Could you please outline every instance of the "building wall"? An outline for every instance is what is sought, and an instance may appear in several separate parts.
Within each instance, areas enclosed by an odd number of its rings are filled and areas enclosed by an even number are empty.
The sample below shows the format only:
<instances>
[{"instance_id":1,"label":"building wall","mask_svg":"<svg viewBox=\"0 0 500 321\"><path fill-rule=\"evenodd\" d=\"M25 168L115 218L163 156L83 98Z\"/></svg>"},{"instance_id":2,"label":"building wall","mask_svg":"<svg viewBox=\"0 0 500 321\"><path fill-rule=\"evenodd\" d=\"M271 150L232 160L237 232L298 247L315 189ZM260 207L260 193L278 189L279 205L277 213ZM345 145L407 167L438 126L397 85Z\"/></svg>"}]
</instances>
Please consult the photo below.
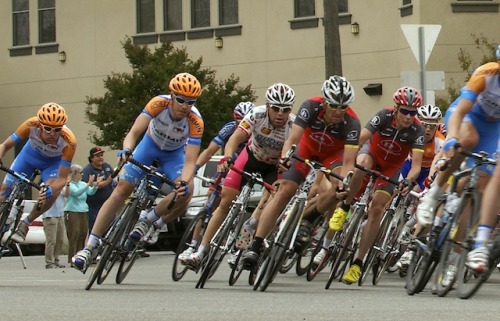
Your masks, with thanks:
<instances>
[{"instance_id":1,"label":"building wall","mask_svg":"<svg viewBox=\"0 0 500 321\"><path fill-rule=\"evenodd\" d=\"M55 100L65 107L69 115L68 125L75 133L79 142L75 163L85 163L88 151L92 146L88 139L89 131L94 129L84 118L85 101L86 96L100 96L104 94L103 80L110 74L132 71L120 45L126 36L136 36L136 12L134 0L66 0L56 2L56 14L58 51L66 51L67 62L58 62L58 53L36 54L14 57L9 54L12 47L12 14L11 1L0 1L0 50L0 113L2 121L0 128L0 140L10 134L18 124L35 113L41 104ZM445 71L447 85L452 78L461 83L465 75L460 68L457 57L460 47L475 53L472 34L483 35L492 41L500 42L498 31L499 12L493 12L452 13L452 5L464 1L450 0L414 0L411 8L413 14L402 17L401 0L349 0L349 13L342 18L360 24L360 34L351 34L350 23L339 25L342 52L343 74L355 85L356 99L353 105L364 124L379 108L392 106L392 94L401 84L400 71L420 71L419 66L400 27L401 24L442 24L442 29L426 67L427 71ZM224 46L220 49L214 47L214 37L173 42L175 46L186 47L192 59L203 57L204 66L216 69L218 78L226 78L232 74L239 76L242 85L251 84L259 97L257 103L263 103L264 90L273 82L285 82L292 86L297 94L296 108L307 98L318 94L325 78L323 12L323 0L316 0L316 16L319 20L318 27L291 30L290 23L293 18L293 0L253 0L239 2L239 23L242 27L241 35L223 37ZM37 46L37 0L30 0L31 46ZM384 93L380 96L367 96L362 88L371 83L382 83ZM156 0L156 32L162 33L163 16L161 12L164 1ZM183 0L183 31L190 31L189 0ZM211 0L211 28L218 28L218 1ZM479 1L479 3L494 4L498 1ZM11 152L5 159L10 162L13 156ZM108 161L114 161L112 154L107 154ZM153 48L159 43L148 45Z\"/></svg>"}]
</instances>

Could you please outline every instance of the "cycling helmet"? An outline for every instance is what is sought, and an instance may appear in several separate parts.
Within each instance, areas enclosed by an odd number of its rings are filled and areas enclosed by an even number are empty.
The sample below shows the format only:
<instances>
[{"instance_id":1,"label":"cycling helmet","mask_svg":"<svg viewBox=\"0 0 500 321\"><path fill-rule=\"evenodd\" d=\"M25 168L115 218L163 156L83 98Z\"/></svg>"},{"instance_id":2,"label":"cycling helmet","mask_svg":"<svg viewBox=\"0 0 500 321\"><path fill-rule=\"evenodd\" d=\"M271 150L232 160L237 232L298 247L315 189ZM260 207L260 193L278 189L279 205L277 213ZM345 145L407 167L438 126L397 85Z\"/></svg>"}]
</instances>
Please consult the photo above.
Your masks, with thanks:
<instances>
[{"instance_id":1,"label":"cycling helmet","mask_svg":"<svg viewBox=\"0 0 500 321\"><path fill-rule=\"evenodd\" d=\"M336 106L347 106L353 102L355 96L353 87L347 79L343 77L335 75L330 77L329 79L324 82L321 90L323 97L328 104Z\"/></svg>"},{"instance_id":2,"label":"cycling helmet","mask_svg":"<svg viewBox=\"0 0 500 321\"><path fill-rule=\"evenodd\" d=\"M500 62L500 45L498 45L496 51L496 56L497 60L499 60Z\"/></svg>"},{"instance_id":3,"label":"cycling helmet","mask_svg":"<svg viewBox=\"0 0 500 321\"><path fill-rule=\"evenodd\" d=\"M395 93L393 97L393 100L396 104L401 105L417 107L421 106L422 102L422 98L421 95L417 89L410 87L400 87Z\"/></svg>"},{"instance_id":4,"label":"cycling helmet","mask_svg":"<svg viewBox=\"0 0 500 321\"><path fill-rule=\"evenodd\" d=\"M198 80L192 75L188 73L179 73L170 80L169 84L169 88L172 93L188 97L197 98L201 95L201 86Z\"/></svg>"},{"instance_id":5,"label":"cycling helmet","mask_svg":"<svg viewBox=\"0 0 500 321\"><path fill-rule=\"evenodd\" d=\"M276 83L271 86L267 89L266 96L267 103L271 104L280 105L285 105L289 106L293 105L295 98L295 93L293 89L289 86L285 84L281 83Z\"/></svg>"},{"instance_id":6,"label":"cycling helmet","mask_svg":"<svg viewBox=\"0 0 500 321\"><path fill-rule=\"evenodd\" d=\"M442 114L440 109L436 106L428 104L417 108L418 113L419 117L423 120L438 120L442 118Z\"/></svg>"},{"instance_id":7,"label":"cycling helmet","mask_svg":"<svg viewBox=\"0 0 500 321\"><path fill-rule=\"evenodd\" d=\"M49 102L51 103L44 104L39 110L37 114L39 122L43 124L50 126L64 126L67 121L67 116L65 111L63 107L53 102Z\"/></svg>"},{"instance_id":8,"label":"cycling helmet","mask_svg":"<svg viewBox=\"0 0 500 321\"><path fill-rule=\"evenodd\" d=\"M252 102L240 102L234 109L233 114L234 118L239 121L243 119L248 112L255 106Z\"/></svg>"}]
</instances>

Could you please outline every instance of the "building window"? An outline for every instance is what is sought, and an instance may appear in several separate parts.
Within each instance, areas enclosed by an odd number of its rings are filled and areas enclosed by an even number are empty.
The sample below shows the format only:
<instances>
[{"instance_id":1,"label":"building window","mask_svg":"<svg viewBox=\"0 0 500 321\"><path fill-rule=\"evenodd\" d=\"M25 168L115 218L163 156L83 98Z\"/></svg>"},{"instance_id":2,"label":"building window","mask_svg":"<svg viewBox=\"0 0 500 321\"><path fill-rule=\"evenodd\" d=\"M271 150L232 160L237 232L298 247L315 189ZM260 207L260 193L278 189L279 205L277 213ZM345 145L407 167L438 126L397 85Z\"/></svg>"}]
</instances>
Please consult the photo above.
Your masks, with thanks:
<instances>
[{"instance_id":1,"label":"building window","mask_svg":"<svg viewBox=\"0 0 500 321\"><path fill-rule=\"evenodd\" d=\"M402 4L403 6L412 4L412 0L402 0Z\"/></svg>"},{"instance_id":2,"label":"building window","mask_svg":"<svg viewBox=\"0 0 500 321\"><path fill-rule=\"evenodd\" d=\"M191 0L191 28L197 28L210 27L210 0Z\"/></svg>"},{"instance_id":3,"label":"building window","mask_svg":"<svg viewBox=\"0 0 500 321\"><path fill-rule=\"evenodd\" d=\"M231 25L238 24L239 20L238 15L238 0L219 0L219 25Z\"/></svg>"},{"instance_id":4,"label":"building window","mask_svg":"<svg viewBox=\"0 0 500 321\"><path fill-rule=\"evenodd\" d=\"M315 16L315 0L295 0L294 3L294 17L297 18Z\"/></svg>"},{"instance_id":5,"label":"building window","mask_svg":"<svg viewBox=\"0 0 500 321\"><path fill-rule=\"evenodd\" d=\"M337 1L338 9L338 13L340 14L344 13L348 13L348 0L339 0Z\"/></svg>"},{"instance_id":6,"label":"building window","mask_svg":"<svg viewBox=\"0 0 500 321\"><path fill-rule=\"evenodd\" d=\"M155 31L155 0L137 0L136 4L137 8L137 33L149 33Z\"/></svg>"},{"instance_id":7,"label":"building window","mask_svg":"<svg viewBox=\"0 0 500 321\"><path fill-rule=\"evenodd\" d=\"M18 46L29 45L30 41L29 36L29 0L12 0L13 16L13 45Z\"/></svg>"},{"instance_id":8,"label":"building window","mask_svg":"<svg viewBox=\"0 0 500 321\"><path fill-rule=\"evenodd\" d=\"M164 31L175 30L182 30L182 0L164 0Z\"/></svg>"},{"instance_id":9,"label":"building window","mask_svg":"<svg viewBox=\"0 0 500 321\"><path fill-rule=\"evenodd\" d=\"M38 0L38 5L39 43L52 43L56 42L56 34L55 11L55 0Z\"/></svg>"}]
</instances>

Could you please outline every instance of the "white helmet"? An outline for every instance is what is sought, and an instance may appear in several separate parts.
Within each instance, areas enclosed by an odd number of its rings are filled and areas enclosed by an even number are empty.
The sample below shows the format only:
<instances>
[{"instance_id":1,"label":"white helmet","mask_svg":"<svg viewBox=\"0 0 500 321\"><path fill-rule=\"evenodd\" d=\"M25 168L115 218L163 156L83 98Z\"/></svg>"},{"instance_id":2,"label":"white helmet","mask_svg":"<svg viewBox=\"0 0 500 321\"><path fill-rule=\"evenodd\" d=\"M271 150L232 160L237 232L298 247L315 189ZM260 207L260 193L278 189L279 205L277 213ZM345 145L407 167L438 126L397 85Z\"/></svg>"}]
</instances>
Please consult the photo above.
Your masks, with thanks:
<instances>
[{"instance_id":1,"label":"white helmet","mask_svg":"<svg viewBox=\"0 0 500 321\"><path fill-rule=\"evenodd\" d=\"M323 83L322 90L321 88L323 97L328 104L336 106L347 106L353 102L355 96L353 87L347 79L343 77L335 75L336 76L332 76Z\"/></svg>"},{"instance_id":2,"label":"white helmet","mask_svg":"<svg viewBox=\"0 0 500 321\"><path fill-rule=\"evenodd\" d=\"M429 104L425 105L424 105L417 108L418 113L420 118L424 120L428 120L432 119L434 120L438 120L442 118L442 113L439 107Z\"/></svg>"},{"instance_id":3,"label":"white helmet","mask_svg":"<svg viewBox=\"0 0 500 321\"><path fill-rule=\"evenodd\" d=\"M277 105L284 105L289 106L293 105L295 98L295 93L293 89L289 86L285 84L281 83L276 83L269 87L266 92L266 99L267 103Z\"/></svg>"},{"instance_id":4,"label":"white helmet","mask_svg":"<svg viewBox=\"0 0 500 321\"><path fill-rule=\"evenodd\" d=\"M251 102L239 102L241 103L237 104L235 108L234 107L233 115L236 121L237 120L242 120L245 116L255 105Z\"/></svg>"}]
</instances>

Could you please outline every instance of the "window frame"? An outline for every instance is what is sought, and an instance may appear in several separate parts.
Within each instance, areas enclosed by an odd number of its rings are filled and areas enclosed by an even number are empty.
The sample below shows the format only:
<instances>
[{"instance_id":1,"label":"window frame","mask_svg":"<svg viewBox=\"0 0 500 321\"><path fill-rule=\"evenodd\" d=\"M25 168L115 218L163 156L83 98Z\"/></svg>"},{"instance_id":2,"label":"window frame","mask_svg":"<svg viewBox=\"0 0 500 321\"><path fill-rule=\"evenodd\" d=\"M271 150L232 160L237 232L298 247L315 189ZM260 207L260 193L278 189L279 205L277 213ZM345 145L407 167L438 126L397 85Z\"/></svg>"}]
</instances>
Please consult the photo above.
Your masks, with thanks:
<instances>
[{"instance_id":1,"label":"window frame","mask_svg":"<svg viewBox=\"0 0 500 321\"><path fill-rule=\"evenodd\" d=\"M183 29L183 15L182 17L183 9L183 1L181 0L163 0L163 30L166 31L178 31ZM172 13L177 16L178 20L174 22L170 27L169 25L169 21L172 20L169 16L169 12L168 8L172 6L176 7L178 7L173 9L177 9L177 12ZM170 2L171 6L168 6ZM174 24L177 26L172 26Z\"/></svg>"},{"instance_id":2,"label":"window frame","mask_svg":"<svg viewBox=\"0 0 500 321\"><path fill-rule=\"evenodd\" d=\"M39 44L54 43L56 42L56 15L55 11L56 9L56 5L55 0L48 0L52 2L52 7L42 7L42 2L45 0L38 0L38 40ZM49 27L50 30L45 31L44 25L44 21L50 21L52 20L52 26ZM53 12L52 17L44 17L47 12ZM44 18L48 18L47 20ZM47 39L43 38L47 37Z\"/></svg>"},{"instance_id":3,"label":"window frame","mask_svg":"<svg viewBox=\"0 0 500 321\"><path fill-rule=\"evenodd\" d=\"M155 10L155 0L136 0L136 12L137 16L136 27L136 32L137 34L141 34L154 33L156 29ZM148 4L145 2L150 2L150 5L152 2L152 18L147 25L143 23L147 17L143 16L144 12L146 14L151 14L151 12L145 12L143 4ZM146 27L151 28L152 26L152 30L145 30Z\"/></svg>"},{"instance_id":4,"label":"window frame","mask_svg":"<svg viewBox=\"0 0 500 321\"><path fill-rule=\"evenodd\" d=\"M190 10L191 22L191 29L202 28L209 28L211 23L210 14L210 0L190 0L191 6ZM197 18L197 13L204 14L201 18L202 21L197 21L198 17ZM203 6L205 8L199 8Z\"/></svg>"},{"instance_id":5,"label":"window frame","mask_svg":"<svg viewBox=\"0 0 500 321\"><path fill-rule=\"evenodd\" d=\"M239 24L239 0L218 0L219 16L219 26L234 25ZM229 21L225 21L228 16L227 20Z\"/></svg>"},{"instance_id":6,"label":"window frame","mask_svg":"<svg viewBox=\"0 0 500 321\"><path fill-rule=\"evenodd\" d=\"M300 18L314 17L316 15L316 11L315 0L294 0L294 17L295 19ZM312 5L312 14L308 14L308 13L301 14L301 9L305 4Z\"/></svg>"},{"instance_id":7,"label":"window frame","mask_svg":"<svg viewBox=\"0 0 500 321\"><path fill-rule=\"evenodd\" d=\"M27 7L27 8L16 10L16 0L12 0L12 43L14 47L26 46L30 45L30 31L29 4L29 0L25 0L24 3ZM27 29L23 32L25 39L20 39L23 41L20 41L19 29L22 29L23 27ZM26 21L20 21L23 19L16 19L21 16ZM19 27L20 24L17 22L20 22L23 26Z\"/></svg>"}]
</instances>

